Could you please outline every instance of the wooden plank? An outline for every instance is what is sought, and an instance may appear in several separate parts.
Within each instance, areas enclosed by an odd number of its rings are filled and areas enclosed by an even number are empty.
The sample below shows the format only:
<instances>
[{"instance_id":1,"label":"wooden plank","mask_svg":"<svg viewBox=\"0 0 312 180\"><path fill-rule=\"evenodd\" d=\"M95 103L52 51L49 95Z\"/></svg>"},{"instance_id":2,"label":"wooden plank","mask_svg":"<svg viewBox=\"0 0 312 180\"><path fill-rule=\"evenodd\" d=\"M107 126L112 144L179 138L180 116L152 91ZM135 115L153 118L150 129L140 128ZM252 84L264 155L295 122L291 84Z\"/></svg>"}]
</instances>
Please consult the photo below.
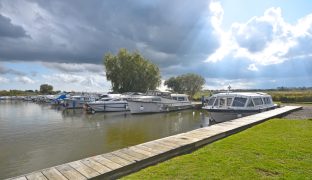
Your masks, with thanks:
<instances>
[{"instance_id":1,"label":"wooden plank","mask_svg":"<svg viewBox=\"0 0 312 180\"><path fill-rule=\"evenodd\" d=\"M95 170L101 174L103 174L110 171L112 170L108 168L109 167L104 166L101 164L89 158L87 158L80 161L82 162L82 163L90 167Z\"/></svg>"},{"instance_id":2,"label":"wooden plank","mask_svg":"<svg viewBox=\"0 0 312 180\"><path fill-rule=\"evenodd\" d=\"M146 159L147 158L151 156L147 156L136 151L132 150L128 148L123 148L125 149L122 149L119 151L125 154L127 154L136 158L140 160Z\"/></svg>"},{"instance_id":3,"label":"wooden plank","mask_svg":"<svg viewBox=\"0 0 312 180\"><path fill-rule=\"evenodd\" d=\"M163 146L159 144L157 144L153 142L147 142L149 143L145 143L141 145L144 146L154 149L165 152L172 150L173 149L166 146Z\"/></svg>"},{"instance_id":4,"label":"wooden plank","mask_svg":"<svg viewBox=\"0 0 312 180\"><path fill-rule=\"evenodd\" d=\"M40 172L32 172L34 173L27 174L26 177L28 180L47 180L47 178Z\"/></svg>"},{"instance_id":5,"label":"wooden plank","mask_svg":"<svg viewBox=\"0 0 312 180\"><path fill-rule=\"evenodd\" d=\"M120 150L111 152L113 154L119 157L132 162L134 163L140 160L140 159L129 155L121 152Z\"/></svg>"},{"instance_id":6,"label":"wooden plank","mask_svg":"<svg viewBox=\"0 0 312 180\"><path fill-rule=\"evenodd\" d=\"M9 180L26 180L28 179L24 176L19 176L21 177L17 177L6 179Z\"/></svg>"},{"instance_id":7,"label":"wooden plank","mask_svg":"<svg viewBox=\"0 0 312 180\"><path fill-rule=\"evenodd\" d=\"M125 166L133 163L133 161L129 161L119 157L120 156L117 156L111 153L106 153L108 154L104 154L102 155L103 157L112 161L123 166Z\"/></svg>"},{"instance_id":8,"label":"wooden plank","mask_svg":"<svg viewBox=\"0 0 312 180\"><path fill-rule=\"evenodd\" d=\"M164 139L162 140L163 142L175 144L181 147L182 146L189 144L189 143L186 142L179 139L177 139L169 138L171 139L167 138L169 139Z\"/></svg>"},{"instance_id":9,"label":"wooden plank","mask_svg":"<svg viewBox=\"0 0 312 180\"><path fill-rule=\"evenodd\" d=\"M146 151L147 151L157 154L161 154L167 151L163 150L151 148L147 146L145 146L141 144L138 145L134 146L135 147L142 149Z\"/></svg>"},{"instance_id":10,"label":"wooden plank","mask_svg":"<svg viewBox=\"0 0 312 180\"><path fill-rule=\"evenodd\" d=\"M96 156L91 157L91 159L92 159L111 169L112 170L117 169L122 167L122 165L116 163L108 159L107 159L100 155Z\"/></svg>"},{"instance_id":11,"label":"wooden plank","mask_svg":"<svg viewBox=\"0 0 312 180\"><path fill-rule=\"evenodd\" d=\"M172 147L172 149L175 149L181 146L182 145L178 145L173 143L166 142L163 140L158 140L160 141L155 141L155 143L158 143L165 146Z\"/></svg>"},{"instance_id":12,"label":"wooden plank","mask_svg":"<svg viewBox=\"0 0 312 180\"><path fill-rule=\"evenodd\" d=\"M48 178L46 179L53 180L67 180L67 178L62 175L58 170L53 167L51 168L50 168L42 170L42 173Z\"/></svg>"},{"instance_id":13,"label":"wooden plank","mask_svg":"<svg viewBox=\"0 0 312 180\"><path fill-rule=\"evenodd\" d=\"M144 154L149 157L151 157L156 155L159 153L152 152L145 149L141 148L138 146L131 146L133 147L129 147L129 149L133 150L142 154Z\"/></svg>"},{"instance_id":14,"label":"wooden plank","mask_svg":"<svg viewBox=\"0 0 312 180\"><path fill-rule=\"evenodd\" d=\"M101 175L98 172L82 163L79 161L73 161L75 162L71 162L67 164L69 165L83 175L88 178L92 178Z\"/></svg>"},{"instance_id":15,"label":"wooden plank","mask_svg":"<svg viewBox=\"0 0 312 180\"><path fill-rule=\"evenodd\" d=\"M67 179L74 180L84 180L88 179L73 168L70 166L66 164L62 164L64 165L57 166L56 169L62 173Z\"/></svg>"},{"instance_id":16,"label":"wooden plank","mask_svg":"<svg viewBox=\"0 0 312 180\"><path fill-rule=\"evenodd\" d=\"M203 138L201 135L188 133L187 134L181 135L178 136L178 138L186 140L193 140L193 142L196 142L202 140Z\"/></svg>"}]
</instances>

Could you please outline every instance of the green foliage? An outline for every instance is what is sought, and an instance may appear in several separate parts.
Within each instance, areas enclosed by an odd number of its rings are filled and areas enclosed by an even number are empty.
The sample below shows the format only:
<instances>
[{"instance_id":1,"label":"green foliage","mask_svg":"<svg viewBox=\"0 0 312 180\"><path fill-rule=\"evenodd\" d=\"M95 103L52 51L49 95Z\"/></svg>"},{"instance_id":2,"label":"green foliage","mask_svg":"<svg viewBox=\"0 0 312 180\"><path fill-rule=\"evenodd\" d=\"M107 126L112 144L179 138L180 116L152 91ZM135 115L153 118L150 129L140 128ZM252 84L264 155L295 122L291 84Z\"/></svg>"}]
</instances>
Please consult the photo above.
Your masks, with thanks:
<instances>
[{"instance_id":1,"label":"green foliage","mask_svg":"<svg viewBox=\"0 0 312 180\"><path fill-rule=\"evenodd\" d=\"M174 158L170 160L142 170L126 177L123 179L311 179L312 175L312 171L311 167L312 161L312 145L311 141L312 133L312 120L296 120L274 119L264 123L208 145L192 153Z\"/></svg>"},{"instance_id":2,"label":"green foliage","mask_svg":"<svg viewBox=\"0 0 312 180\"><path fill-rule=\"evenodd\" d=\"M307 102L312 102L312 90L290 90L286 91L272 91L266 92L271 95L273 99L273 101L278 101L284 103L290 103Z\"/></svg>"},{"instance_id":3,"label":"green foliage","mask_svg":"<svg viewBox=\"0 0 312 180\"><path fill-rule=\"evenodd\" d=\"M53 92L53 86L51 85L46 84L42 84L41 86L40 84L40 93L45 94L52 94Z\"/></svg>"},{"instance_id":4,"label":"green foliage","mask_svg":"<svg viewBox=\"0 0 312 180\"><path fill-rule=\"evenodd\" d=\"M185 93L191 96L192 98L195 94L195 93L201 90L203 85L205 84L205 79L199 75L190 73L175 77L172 77L165 81L165 85L169 88L171 88L174 92L181 93Z\"/></svg>"},{"instance_id":5,"label":"green foliage","mask_svg":"<svg viewBox=\"0 0 312 180\"><path fill-rule=\"evenodd\" d=\"M4 90L0 91L0 96L23 96L34 95L35 93L29 90L24 91L20 90L13 90L5 91L7 90Z\"/></svg>"},{"instance_id":6,"label":"green foliage","mask_svg":"<svg viewBox=\"0 0 312 180\"><path fill-rule=\"evenodd\" d=\"M125 92L145 92L148 90L154 90L160 85L161 79L159 68L148 60L141 56L138 52L130 53L125 49L120 49L117 55L107 54L105 55L104 62L107 80L110 80L112 85L112 91L121 93Z\"/></svg>"}]
</instances>

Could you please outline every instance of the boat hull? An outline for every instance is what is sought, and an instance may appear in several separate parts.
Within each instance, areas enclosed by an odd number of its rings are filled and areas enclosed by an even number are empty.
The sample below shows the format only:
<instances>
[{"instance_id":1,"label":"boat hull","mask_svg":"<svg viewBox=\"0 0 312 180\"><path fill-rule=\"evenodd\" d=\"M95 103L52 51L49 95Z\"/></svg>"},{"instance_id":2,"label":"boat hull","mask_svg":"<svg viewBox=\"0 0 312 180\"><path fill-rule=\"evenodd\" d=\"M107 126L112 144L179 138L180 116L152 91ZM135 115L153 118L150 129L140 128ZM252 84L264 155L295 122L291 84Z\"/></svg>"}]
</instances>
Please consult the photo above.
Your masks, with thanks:
<instances>
[{"instance_id":1,"label":"boat hull","mask_svg":"<svg viewBox=\"0 0 312 180\"><path fill-rule=\"evenodd\" d=\"M129 101L128 103L130 111L133 114L150 113L154 113L167 112L181 110L193 108L191 103L182 103L184 102L178 103L165 103L167 104L161 103L151 102L133 101Z\"/></svg>"},{"instance_id":2,"label":"boat hull","mask_svg":"<svg viewBox=\"0 0 312 180\"><path fill-rule=\"evenodd\" d=\"M206 109L209 113L210 118L216 122L222 122L231 120L247 116L251 115L265 111L272 109L275 109L273 108L264 108L266 109L248 110L242 110L224 109Z\"/></svg>"},{"instance_id":3,"label":"boat hull","mask_svg":"<svg viewBox=\"0 0 312 180\"><path fill-rule=\"evenodd\" d=\"M129 110L127 102L120 102L116 103L87 103L88 111L101 112L114 112L127 111Z\"/></svg>"}]
</instances>

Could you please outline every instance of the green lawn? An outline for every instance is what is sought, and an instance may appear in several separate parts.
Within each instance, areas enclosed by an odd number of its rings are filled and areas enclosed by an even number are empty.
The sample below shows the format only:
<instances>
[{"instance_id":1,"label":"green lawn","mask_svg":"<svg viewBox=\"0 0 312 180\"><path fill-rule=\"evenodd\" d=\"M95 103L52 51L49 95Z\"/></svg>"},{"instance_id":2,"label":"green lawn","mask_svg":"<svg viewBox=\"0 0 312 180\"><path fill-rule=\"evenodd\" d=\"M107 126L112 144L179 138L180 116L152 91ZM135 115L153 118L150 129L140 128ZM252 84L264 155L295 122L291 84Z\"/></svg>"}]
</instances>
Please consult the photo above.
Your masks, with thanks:
<instances>
[{"instance_id":1,"label":"green lawn","mask_svg":"<svg viewBox=\"0 0 312 180\"><path fill-rule=\"evenodd\" d=\"M270 178L295 179L312 179L312 120L297 120L273 119L244 131L208 145L198 150L186 155L180 156L154 166L142 170L123 178L125 179L254 179L266 179Z\"/></svg>"}]
</instances>

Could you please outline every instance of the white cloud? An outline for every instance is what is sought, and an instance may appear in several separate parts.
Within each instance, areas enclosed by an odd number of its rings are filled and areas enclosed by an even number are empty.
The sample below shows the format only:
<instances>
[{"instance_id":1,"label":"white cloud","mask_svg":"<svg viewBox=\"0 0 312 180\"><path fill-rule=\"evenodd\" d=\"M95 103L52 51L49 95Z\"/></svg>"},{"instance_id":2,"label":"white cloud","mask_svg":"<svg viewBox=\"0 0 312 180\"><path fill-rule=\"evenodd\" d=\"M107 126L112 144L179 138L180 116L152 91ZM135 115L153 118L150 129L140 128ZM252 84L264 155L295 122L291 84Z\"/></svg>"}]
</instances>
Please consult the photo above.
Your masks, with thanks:
<instances>
[{"instance_id":1,"label":"white cloud","mask_svg":"<svg viewBox=\"0 0 312 180\"><path fill-rule=\"evenodd\" d=\"M9 81L10 80L4 77L1 77L0 75L0 83L8 83Z\"/></svg>"},{"instance_id":2,"label":"white cloud","mask_svg":"<svg viewBox=\"0 0 312 180\"><path fill-rule=\"evenodd\" d=\"M223 30L220 27L222 23L224 12L223 8L222 7L220 2L216 1L212 0L214 1L211 1L209 5L209 9L211 14L210 20L212 25L216 31Z\"/></svg>"},{"instance_id":3,"label":"white cloud","mask_svg":"<svg viewBox=\"0 0 312 180\"><path fill-rule=\"evenodd\" d=\"M232 80L220 78L206 78L207 85L203 88L208 89L222 89L227 90L229 85L231 86L231 89L249 89L255 86L256 84L254 81L246 79L232 79Z\"/></svg>"},{"instance_id":4,"label":"white cloud","mask_svg":"<svg viewBox=\"0 0 312 180\"><path fill-rule=\"evenodd\" d=\"M26 76L17 76L19 77L15 77L15 81L20 82L24 84L34 84L35 82L35 81Z\"/></svg>"},{"instance_id":5,"label":"white cloud","mask_svg":"<svg viewBox=\"0 0 312 180\"><path fill-rule=\"evenodd\" d=\"M57 89L69 91L73 90L78 91L94 91L92 92L99 91L109 91L110 89L110 84L106 79L104 75L100 74L96 74L84 73L80 75L72 74L61 73L57 73L57 74L48 75L44 75L42 76L46 83L50 84Z\"/></svg>"},{"instance_id":6,"label":"white cloud","mask_svg":"<svg viewBox=\"0 0 312 180\"><path fill-rule=\"evenodd\" d=\"M268 65L281 63L299 56L302 57L309 57L312 55L311 51L312 45L312 14L308 15L300 20L294 25L289 24L283 19L281 8L273 8L273 7L266 10L263 16L257 17L253 17L245 23L233 23L230 30L226 31L218 30L219 35L221 39L221 44L219 48L207 58L206 62L215 62L223 60L227 56L236 59L247 59L251 61L253 65L248 68L249 70L254 69L255 65Z\"/></svg>"},{"instance_id":7,"label":"white cloud","mask_svg":"<svg viewBox=\"0 0 312 180\"><path fill-rule=\"evenodd\" d=\"M250 64L247 69L251 71L258 71L258 69L255 64Z\"/></svg>"}]
</instances>

